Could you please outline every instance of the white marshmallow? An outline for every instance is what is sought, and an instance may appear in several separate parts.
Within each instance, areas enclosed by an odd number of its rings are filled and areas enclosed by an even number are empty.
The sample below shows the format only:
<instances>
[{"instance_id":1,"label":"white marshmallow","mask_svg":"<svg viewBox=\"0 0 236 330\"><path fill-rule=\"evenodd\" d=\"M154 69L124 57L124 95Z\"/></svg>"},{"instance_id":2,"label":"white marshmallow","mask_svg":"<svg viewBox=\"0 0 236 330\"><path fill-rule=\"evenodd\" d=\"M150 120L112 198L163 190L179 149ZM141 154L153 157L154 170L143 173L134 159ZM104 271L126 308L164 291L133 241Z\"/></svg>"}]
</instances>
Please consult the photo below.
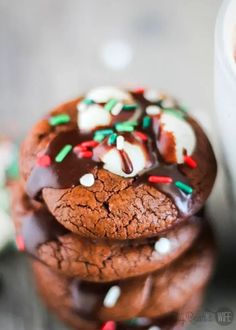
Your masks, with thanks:
<instances>
[{"instance_id":1,"label":"white marshmallow","mask_svg":"<svg viewBox=\"0 0 236 330\"><path fill-rule=\"evenodd\" d=\"M164 112L161 117L161 122L163 125L163 129L168 132L172 132L175 138L175 144L176 142L175 148L177 163L179 164L184 163L184 157L183 150L185 149L188 155L191 155L194 151L196 144L196 138L195 133L193 129L190 124L186 121L173 115Z\"/></svg>"},{"instance_id":2,"label":"white marshmallow","mask_svg":"<svg viewBox=\"0 0 236 330\"><path fill-rule=\"evenodd\" d=\"M80 178L80 184L86 187L90 187L93 186L94 182L95 184L95 180L93 174L89 173L84 175Z\"/></svg>"},{"instance_id":3,"label":"white marshmallow","mask_svg":"<svg viewBox=\"0 0 236 330\"><path fill-rule=\"evenodd\" d=\"M106 126L110 125L112 119L110 113L101 106L97 104L93 104L88 106L86 111L78 111L78 125L79 129L85 131L89 131L95 129L99 126Z\"/></svg>"},{"instance_id":4,"label":"white marshmallow","mask_svg":"<svg viewBox=\"0 0 236 330\"><path fill-rule=\"evenodd\" d=\"M154 247L155 251L162 255L168 254L171 250L171 243L169 239L162 237L164 238L161 238L156 242Z\"/></svg>"},{"instance_id":5,"label":"white marshmallow","mask_svg":"<svg viewBox=\"0 0 236 330\"><path fill-rule=\"evenodd\" d=\"M105 103L109 101L110 99L114 98L120 101L127 101L131 99L131 95L128 93L122 90L112 86L103 86L92 90L85 96L90 99L91 99L95 102L100 103Z\"/></svg>"},{"instance_id":6,"label":"white marshmallow","mask_svg":"<svg viewBox=\"0 0 236 330\"><path fill-rule=\"evenodd\" d=\"M128 174L122 171L122 161L119 152L115 147L113 148L105 154L103 156L101 160L104 164L104 168L109 171L115 174L125 177L133 177L143 170L144 169L146 164L146 160L145 155L141 147L141 146L131 144L125 140L124 144L123 149L127 154L129 157L131 161L133 166L133 170L132 173Z\"/></svg>"}]
</instances>

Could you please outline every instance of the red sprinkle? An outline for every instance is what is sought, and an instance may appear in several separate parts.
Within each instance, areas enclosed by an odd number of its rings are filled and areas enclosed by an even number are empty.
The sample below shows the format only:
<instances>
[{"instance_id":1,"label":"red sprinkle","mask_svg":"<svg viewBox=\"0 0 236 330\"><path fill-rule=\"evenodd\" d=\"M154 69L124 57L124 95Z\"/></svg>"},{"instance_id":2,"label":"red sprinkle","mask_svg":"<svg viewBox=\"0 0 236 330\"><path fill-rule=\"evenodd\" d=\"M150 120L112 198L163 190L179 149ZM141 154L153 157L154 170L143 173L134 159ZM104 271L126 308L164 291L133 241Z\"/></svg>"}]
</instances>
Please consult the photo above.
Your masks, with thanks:
<instances>
[{"instance_id":1,"label":"red sprinkle","mask_svg":"<svg viewBox=\"0 0 236 330\"><path fill-rule=\"evenodd\" d=\"M139 131L135 131L135 135L141 139L141 140L146 141L148 140L148 136L145 134Z\"/></svg>"},{"instance_id":2,"label":"red sprinkle","mask_svg":"<svg viewBox=\"0 0 236 330\"><path fill-rule=\"evenodd\" d=\"M73 150L75 153L85 151L87 151L87 148L79 144L80 145L76 145L73 149Z\"/></svg>"},{"instance_id":3,"label":"red sprinkle","mask_svg":"<svg viewBox=\"0 0 236 330\"><path fill-rule=\"evenodd\" d=\"M116 325L114 321L108 321L106 322L102 325L101 330L116 330Z\"/></svg>"},{"instance_id":4,"label":"red sprinkle","mask_svg":"<svg viewBox=\"0 0 236 330\"><path fill-rule=\"evenodd\" d=\"M184 161L189 167L193 169L197 167L197 163L194 159L189 156L184 156Z\"/></svg>"},{"instance_id":5,"label":"red sprinkle","mask_svg":"<svg viewBox=\"0 0 236 330\"><path fill-rule=\"evenodd\" d=\"M81 143L82 148L83 147L87 147L86 148L92 147L92 148L97 146L99 143L96 141L92 140L90 141L86 141Z\"/></svg>"},{"instance_id":6,"label":"red sprinkle","mask_svg":"<svg viewBox=\"0 0 236 330\"><path fill-rule=\"evenodd\" d=\"M144 88L140 87L137 88L133 90L135 91L132 91L136 94L143 94L145 90Z\"/></svg>"},{"instance_id":7,"label":"red sprinkle","mask_svg":"<svg viewBox=\"0 0 236 330\"><path fill-rule=\"evenodd\" d=\"M93 152L91 151L82 151L79 153L79 157L82 158L91 158L93 156Z\"/></svg>"},{"instance_id":8,"label":"red sprinkle","mask_svg":"<svg viewBox=\"0 0 236 330\"><path fill-rule=\"evenodd\" d=\"M156 183L165 184L172 183L173 181L174 180L170 177L160 176L149 176L148 181L152 183Z\"/></svg>"},{"instance_id":9,"label":"red sprinkle","mask_svg":"<svg viewBox=\"0 0 236 330\"><path fill-rule=\"evenodd\" d=\"M23 252L25 250L25 246L24 242L23 237L19 235L19 236L16 237L16 245L19 251Z\"/></svg>"},{"instance_id":10,"label":"red sprinkle","mask_svg":"<svg viewBox=\"0 0 236 330\"><path fill-rule=\"evenodd\" d=\"M37 162L38 165L42 167L47 167L51 165L51 160L50 156L46 155L45 155L38 157Z\"/></svg>"}]
</instances>

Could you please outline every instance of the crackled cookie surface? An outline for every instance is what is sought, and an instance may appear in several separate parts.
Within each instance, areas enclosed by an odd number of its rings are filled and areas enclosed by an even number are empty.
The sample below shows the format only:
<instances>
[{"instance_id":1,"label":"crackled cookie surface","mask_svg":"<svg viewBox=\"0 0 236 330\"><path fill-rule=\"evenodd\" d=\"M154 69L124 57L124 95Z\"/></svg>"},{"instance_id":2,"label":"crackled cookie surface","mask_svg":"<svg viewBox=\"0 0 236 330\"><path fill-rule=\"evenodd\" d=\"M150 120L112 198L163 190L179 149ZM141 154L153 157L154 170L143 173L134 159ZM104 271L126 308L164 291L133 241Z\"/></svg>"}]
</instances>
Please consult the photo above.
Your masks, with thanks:
<instances>
[{"instance_id":1,"label":"crackled cookie surface","mask_svg":"<svg viewBox=\"0 0 236 330\"><path fill-rule=\"evenodd\" d=\"M197 244L184 255L168 266L164 269L157 272L142 276L121 281L117 281L106 283L91 283L75 278L69 278L54 272L47 267L38 262L34 261L34 269L38 285L47 301L54 301L54 306L59 310L74 310L82 319L104 321L111 320L118 321L141 317L153 318L162 316L178 310L184 306L192 297L202 291L211 274L214 261L214 255L210 232L206 231L199 238ZM54 285L47 285L52 282Z\"/></svg>"},{"instance_id":2,"label":"crackled cookie surface","mask_svg":"<svg viewBox=\"0 0 236 330\"><path fill-rule=\"evenodd\" d=\"M84 96L60 106L38 123L29 134L22 147L21 156L21 170L26 190L30 197L44 201L49 210L58 221L71 231L86 237L105 237L120 240L154 236L197 212L203 205L212 188L216 173L216 162L210 143L201 128L186 112L176 100L158 92L149 90L126 91L113 87L102 87L90 91Z\"/></svg>"},{"instance_id":3,"label":"crackled cookie surface","mask_svg":"<svg viewBox=\"0 0 236 330\"><path fill-rule=\"evenodd\" d=\"M185 223L177 226L172 230L154 237L150 238L123 241L103 239L92 239L84 238L70 232L58 222L48 211L44 206L30 200L24 192L20 184L16 184L13 193L13 199L12 203L14 207L13 217L17 228L17 235L21 236L25 247L25 251L53 269L65 275L72 277L78 277L82 279L97 282L112 281L136 276L148 273L163 268L177 258L189 248L194 242L198 236L203 226L203 219L199 216L193 216Z\"/></svg>"}]
</instances>

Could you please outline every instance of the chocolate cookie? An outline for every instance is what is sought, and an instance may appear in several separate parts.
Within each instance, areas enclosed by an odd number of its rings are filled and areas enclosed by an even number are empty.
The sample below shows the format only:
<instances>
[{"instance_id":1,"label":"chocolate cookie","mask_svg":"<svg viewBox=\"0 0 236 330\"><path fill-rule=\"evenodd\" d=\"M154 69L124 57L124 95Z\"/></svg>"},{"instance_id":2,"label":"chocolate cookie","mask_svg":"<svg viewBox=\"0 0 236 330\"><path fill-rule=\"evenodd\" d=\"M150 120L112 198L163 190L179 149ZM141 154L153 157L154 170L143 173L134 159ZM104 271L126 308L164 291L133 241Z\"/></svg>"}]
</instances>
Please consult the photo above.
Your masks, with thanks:
<instances>
[{"instance_id":1,"label":"chocolate cookie","mask_svg":"<svg viewBox=\"0 0 236 330\"><path fill-rule=\"evenodd\" d=\"M153 318L169 314L182 308L193 295L202 290L209 279L213 268L214 254L209 232L202 234L197 243L185 254L170 265L160 271L147 275L126 280L107 283L94 283L82 281L76 278L70 278L51 271L48 267L36 261L34 262L33 266L37 283L42 294L46 300L53 301L56 309L76 311L80 317L90 320L90 319L104 321L112 320L119 321L137 317L148 317Z\"/></svg>"},{"instance_id":2,"label":"chocolate cookie","mask_svg":"<svg viewBox=\"0 0 236 330\"><path fill-rule=\"evenodd\" d=\"M132 277L155 271L162 268L170 263L177 258L193 244L201 229L203 219L196 216L191 217L186 223L177 226L172 230L152 238L122 241L94 239L86 239L70 232L64 227L49 213L45 207L35 202L31 202L21 187L20 183L17 184L13 192L13 199L12 203L14 207L13 217L15 221L18 233L23 239L26 251L53 269L71 277L78 277L84 280L99 282L110 281Z\"/></svg>"},{"instance_id":3,"label":"chocolate cookie","mask_svg":"<svg viewBox=\"0 0 236 330\"><path fill-rule=\"evenodd\" d=\"M58 107L36 125L30 133L23 144L21 152L21 170L26 190L31 197L45 202L49 210L60 223L71 231L85 237L117 239L121 240L155 236L196 213L204 204L212 188L216 174L216 161L210 144L203 130L184 110L178 102L164 95L153 94L148 91L135 91L129 92L110 87L96 89L77 99Z\"/></svg>"},{"instance_id":4,"label":"chocolate cookie","mask_svg":"<svg viewBox=\"0 0 236 330\"><path fill-rule=\"evenodd\" d=\"M152 319L148 318L141 317L121 322L117 322L111 321L101 322L97 321L87 320L81 317L73 310L64 308L63 310L55 306L55 302L52 300L47 300L46 302L48 307L59 316L62 321L69 325L76 330L161 330L180 330L185 329L187 325L191 320L197 312L202 302L203 297L203 293L201 291L190 298L188 302L184 307L177 311L169 314L162 317ZM40 288L38 288L43 299L45 298Z\"/></svg>"}]
</instances>

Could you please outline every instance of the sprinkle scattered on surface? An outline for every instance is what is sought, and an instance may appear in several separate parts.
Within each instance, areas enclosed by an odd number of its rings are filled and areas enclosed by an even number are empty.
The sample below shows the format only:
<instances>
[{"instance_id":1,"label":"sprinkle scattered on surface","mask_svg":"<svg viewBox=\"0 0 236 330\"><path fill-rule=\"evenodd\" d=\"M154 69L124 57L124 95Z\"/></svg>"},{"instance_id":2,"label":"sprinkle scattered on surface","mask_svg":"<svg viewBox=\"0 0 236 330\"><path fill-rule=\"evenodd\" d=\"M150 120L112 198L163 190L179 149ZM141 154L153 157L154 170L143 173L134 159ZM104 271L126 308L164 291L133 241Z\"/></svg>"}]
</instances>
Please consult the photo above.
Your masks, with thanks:
<instances>
[{"instance_id":1,"label":"sprinkle scattered on surface","mask_svg":"<svg viewBox=\"0 0 236 330\"><path fill-rule=\"evenodd\" d=\"M38 157L37 161L37 165L41 167L49 167L51 164L51 159L49 155L44 155L39 157Z\"/></svg>"},{"instance_id":2,"label":"sprinkle scattered on surface","mask_svg":"<svg viewBox=\"0 0 236 330\"><path fill-rule=\"evenodd\" d=\"M173 182L173 179L171 177L163 176L149 176L148 181L151 183L169 184Z\"/></svg>"},{"instance_id":3,"label":"sprinkle scattered on surface","mask_svg":"<svg viewBox=\"0 0 236 330\"><path fill-rule=\"evenodd\" d=\"M25 251L25 246L23 237L20 235L19 234L16 238L16 244L18 251L22 251L21 252Z\"/></svg>"},{"instance_id":4,"label":"sprinkle scattered on surface","mask_svg":"<svg viewBox=\"0 0 236 330\"><path fill-rule=\"evenodd\" d=\"M58 114L60 115L56 115L49 118L49 123L51 126L55 126L65 124L69 122L70 122L71 119L69 115L67 114Z\"/></svg>"},{"instance_id":5,"label":"sprinkle scattered on surface","mask_svg":"<svg viewBox=\"0 0 236 330\"><path fill-rule=\"evenodd\" d=\"M137 104L127 104L123 105L123 110L127 111L131 111L136 109L137 108Z\"/></svg>"},{"instance_id":6,"label":"sprinkle scattered on surface","mask_svg":"<svg viewBox=\"0 0 236 330\"><path fill-rule=\"evenodd\" d=\"M72 149L72 145L68 144L69 145L65 145L57 155L55 159L55 161L59 163L63 161Z\"/></svg>"},{"instance_id":7,"label":"sprinkle scattered on surface","mask_svg":"<svg viewBox=\"0 0 236 330\"><path fill-rule=\"evenodd\" d=\"M108 139L108 145L112 145L116 143L117 135L118 134L114 133L110 135Z\"/></svg>"},{"instance_id":8,"label":"sprinkle scattered on surface","mask_svg":"<svg viewBox=\"0 0 236 330\"><path fill-rule=\"evenodd\" d=\"M184 183L180 181L176 181L175 184L180 190L187 194L192 194L193 190L192 187L188 186L190 185L184 184Z\"/></svg>"},{"instance_id":9,"label":"sprinkle scattered on surface","mask_svg":"<svg viewBox=\"0 0 236 330\"><path fill-rule=\"evenodd\" d=\"M91 158L93 156L93 152L88 150L86 151L82 151L79 153L79 157L82 158Z\"/></svg>"},{"instance_id":10,"label":"sprinkle scattered on surface","mask_svg":"<svg viewBox=\"0 0 236 330\"><path fill-rule=\"evenodd\" d=\"M123 104L120 102L119 102L112 108L111 113L114 117L115 116L120 115L118 114L122 111L123 107Z\"/></svg>"},{"instance_id":11,"label":"sprinkle scattered on surface","mask_svg":"<svg viewBox=\"0 0 236 330\"><path fill-rule=\"evenodd\" d=\"M84 175L80 178L80 184L86 187L90 187L93 186L94 182L95 184L95 179L93 175L94 174L88 173Z\"/></svg>"},{"instance_id":12,"label":"sprinkle scattered on surface","mask_svg":"<svg viewBox=\"0 0 236 330\"><path fill-rule=\"evenodd\" d=\"M111 308L115 306L121 294L121 290L119 286L115 285L116 286L112 286L108 291L104 299L103 304L106 308Z\"/></svg>"},{"instance_id":13,"label":"sprinkle scattered on surface","mask_svg":"<svg viewBox=\"0 0 236 330\"><path fill-rule=\"evenodd\" d=\"M162 237L164 238L160 238L155 244L154 247L155 251L161 254L162 255L168 254L170 252L171 248L171 243L169 239Z\"/></svg>"},{"instance_id":14,"label":"sprinkle scattered on surface","mask_svg":"<svg viewBox=\"0 0 236 330\"><path fill-rule=\"evenodd\" d=\"M143 119L143 121L142 125L144 129L149 127L151 123L151 118L147 116L146 115Z\"/></svg>"},{"instance_id":15,"label":"sprinkle scattered on surface","mask_svg":"<svg viewBox=\"0 0 236 330\"><path fill-rule=\"evenodd\" d=\"M115 105L116 105L118 101L116 99L112 99L110 100L105 104L104 109L108 111L111 111Z\"/></svg>"},{"instance_id":16,"label":"sprinkle scattered on surface","mask_svg":"<svg viewBox=\"0 0 236 330\"><path fill-rule=\"evenodd\" d=\"M139 131L135 131L135 136L136 136L141 139L141 140L146 141L148 140L148 136L145 134Z\"/></svg>"},{"instance_id":17,"label":"sprinkle scattered on surface","mask_svg":"<svg viewBox=\"0 0 236 330\"><path fill-rule=\"evenodd\" d=\"M197 167L197 163L192 157L188 156L184 156L184 160L185 164L187 164L190 168L195 169Z\"/></svg>"},{"instance_id":18,"label":"sprinkle scattered on surface","mask_svg":"<svg viewBox=\"0 0 236 330\"><path fill-rule=\"evenodd\" d=\"M108 321L106 322L102 325L101 330L116 330L116 325L114 321Z\"/></svg>"},{"instance_id":19,"label":"sprinkle scattered on surface","mask_svg":"<svg viewBox=\"0 0 236 330\"><path fill-rule=\"evenodd\" d=\"M123 150L124 146L124 144L125 140L123 136L119 135L116 140L116 144L117 150Z\"/></svg>"}]
</instances>

